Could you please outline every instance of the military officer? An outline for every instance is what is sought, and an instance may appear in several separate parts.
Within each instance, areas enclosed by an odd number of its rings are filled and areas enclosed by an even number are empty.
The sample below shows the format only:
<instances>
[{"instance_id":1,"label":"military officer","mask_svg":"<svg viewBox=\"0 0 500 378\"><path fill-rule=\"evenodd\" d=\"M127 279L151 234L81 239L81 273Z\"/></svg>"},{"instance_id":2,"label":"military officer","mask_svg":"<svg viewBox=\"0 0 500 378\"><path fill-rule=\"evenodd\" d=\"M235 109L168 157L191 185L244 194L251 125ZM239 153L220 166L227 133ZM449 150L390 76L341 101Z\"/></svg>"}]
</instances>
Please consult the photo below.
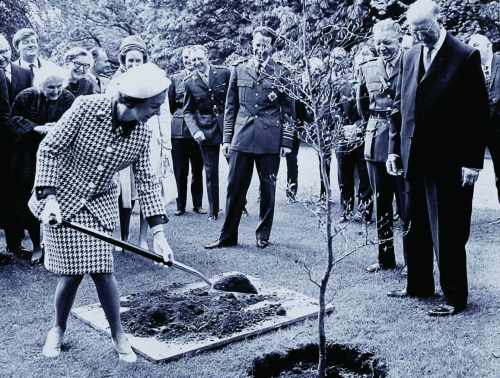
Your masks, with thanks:
<instances>
[{"instance_id":1,"label":"military officer","mask_svg":"<svg viewBox=\"0 0 500 378\"><path fill-rule=\"evenodd\" d=\"M172 81L168 93L170 109L173 116L171 126L172 157L173 169L177 187L178 194L177 201L177 209L174 215L179 216L185 214L187 195L187 188L189 169L191 163L191 193L193 205L193 211L200 214L206 214L206 210L202 209L203 185L203 161L199 147L189 131L184 119L183 109L184 105L185 89L185 79L191 75L192 66L190 60L190 47L187 47L182 50L182 60L184 67L182 71L172 77Z\"/></svg>"},{"instance_id":2,"label":"military officer","mask_svg":"<svg viewBox=\"0 0 500 378\"><path fill-rule=\"evenodd\" d=\"M203 45L191 46L191 62L195 71L185 82L184 119L191 134L200 147L206 174L206 182L209 205L209 220L217 220L219 211L219 165L220 145L222 141L224 114L224 107L230 75L230 70L224 67L209 65L207 50Z\"/></svg>"},{"instance_id":3,"label":"military officer","mask_svg":"<svg viewBox=\"0 0 500 378\"><path fill-rule=\"evenodd\" d=\"M232 69L226 101L224 118L223 153L230 156L225 220L218 240L204 247L210 249L236 245L238 240L238 228L245 202L246 197L255 164L260 182L260 209L259 214L260 222L256 230L256 244L258 248L267 248L269 241L274 213L276 182L280 160L280 154L285 157L291 150L293 139L292 118L294 111L293 101L288 97L283 89L287 84L287 73L283 66L274 61L271 56L276 35L273 30L267 27L257 27L253 32L253 57L236 63Z\"/></svg>"},{"instance_id":4,"label":"military officer","mask_svg":"<svg viewBox=\"0 0 500 378\"><path fill-rule=\"evenodd\" d=\"M402 56L401 43L401 33L399 25L390 19L386 19L374 24L373 33L375 44L379 57L368 61L360 66L360 82L357 92L357 100L358 110L364 120L368 120L366 131L364 152L367 163L370 182L374 193L376 220L379 243L378 262L367 267L367 272L375 272L381 269L395 269L396 263L393 241L393 199L396 195L399 212L403 219L403 180L399 177L391 176L386 172L385 163L388 153L389 124L397 82L400 62Z\"/></svg>"}]
</instances>

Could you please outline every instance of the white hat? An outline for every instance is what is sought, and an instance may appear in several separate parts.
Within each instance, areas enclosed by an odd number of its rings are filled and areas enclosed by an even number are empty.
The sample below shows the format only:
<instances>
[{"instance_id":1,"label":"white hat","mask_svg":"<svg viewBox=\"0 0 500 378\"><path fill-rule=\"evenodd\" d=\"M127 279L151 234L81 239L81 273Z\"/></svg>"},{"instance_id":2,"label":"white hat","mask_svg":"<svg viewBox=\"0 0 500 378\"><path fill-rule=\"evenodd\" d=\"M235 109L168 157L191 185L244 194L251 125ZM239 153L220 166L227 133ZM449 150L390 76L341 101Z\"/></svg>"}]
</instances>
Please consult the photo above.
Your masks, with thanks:
<instances>
[{"instance_id":1,"label":"white hat","mask_svg":"<svg viewBox=\"0 0 500 378\"><path fill-rule=\"evenodd\" d=\"M156 65L152 63L146 63L129 69L117 78L116 86L116 90L123 95L139 99L147 99L155 96L166 90L170 86L170 81L166 76L165 72Z\"/></svg>"}]
</instances>

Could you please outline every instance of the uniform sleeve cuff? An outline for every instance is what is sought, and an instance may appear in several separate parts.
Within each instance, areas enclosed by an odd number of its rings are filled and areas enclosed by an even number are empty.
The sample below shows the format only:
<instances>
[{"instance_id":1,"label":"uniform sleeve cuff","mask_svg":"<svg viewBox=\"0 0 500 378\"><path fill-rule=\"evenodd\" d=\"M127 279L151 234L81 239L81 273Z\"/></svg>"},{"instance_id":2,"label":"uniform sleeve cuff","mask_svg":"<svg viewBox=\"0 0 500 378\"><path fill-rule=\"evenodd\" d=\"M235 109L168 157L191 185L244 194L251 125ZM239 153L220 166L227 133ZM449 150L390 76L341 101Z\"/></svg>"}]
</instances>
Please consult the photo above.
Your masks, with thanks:
<instances>
[{"instance_id":1,"label":"uniform sleeve cuff","mask_svg":"<svg viewBox=\"0 0 500 378\"><path fill-rule=\"evenodd\" d=\"M37 200L41 200L46 198L47 196L52 195L56 195L56 188L54 187L36 187L35 190Z\"/></svg>"},{"instance_id":2,"label":"uniform sleeve cuff","mask_svg":"<svg viewBox=\"0 0 500 378\"><path fill-rule=\"evenodd\" d=\"M162 214L164 215L156 215L149 217L146 218L147 221L150 227L151 228L158 225L162 224L166 224L169 221L166 215Z\"/></svg>"}]
</instances>

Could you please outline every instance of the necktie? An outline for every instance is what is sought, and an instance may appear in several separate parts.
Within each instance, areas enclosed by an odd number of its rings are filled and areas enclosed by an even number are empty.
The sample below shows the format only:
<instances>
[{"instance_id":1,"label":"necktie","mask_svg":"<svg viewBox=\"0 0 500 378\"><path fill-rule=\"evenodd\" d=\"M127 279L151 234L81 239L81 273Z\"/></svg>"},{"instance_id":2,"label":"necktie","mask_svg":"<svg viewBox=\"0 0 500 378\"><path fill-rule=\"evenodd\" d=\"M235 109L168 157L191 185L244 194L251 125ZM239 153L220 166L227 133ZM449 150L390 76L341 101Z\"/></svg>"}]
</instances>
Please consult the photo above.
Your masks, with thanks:
<instances>
[{"instance_id":1,"label":"necktie","mask_svg":"<svg viewBox=\"0 0 500 378\"><path fill-rule=\"evenodd\" d=\"M35 68L35 64L31 63L29 66L30 70L32 74L33 76L34 74Z\"/></svg>"},{"instance_id":2,"label":"necktie","mask_svg":"<svg viewBox=\"0 0 500 378\"><path fill-rule=\"evenodd\" d=\"M256 70L257 76L260 76L262 65L259 63L261 62L257 62L256 66Z\"/></svg>"},{"instance_id":3,"label":"necktie","mask_svg":"<svg viewBox=\"0 0 500 378\"><path fill-rule=\"evenodd\" d=\"M386 70L387 76L390 76L392 72L393 68L393 64L390 62L386 64Z\"/></svg>"},{"instance_id":4,"label":"necktie","mask_svg":"<svg viewBox=\"0 0 500 378\"><path fill-rule=\"evenodd\" d=\"M486 83L489 88L489 85L488 85L491 78L491 75L489 66L485 65L483 65L483 71L485 78Z\"/></svg>"},{"instance_id":5,"label":"necktie","mask_svg":"<svg viewBox=\"0 0 500 378\"><path fill-rule=\"evenodd\" d=\"M424 56L424 67L426 71L428 70L432 62L432 53L433 49L429 48Z\"/></svg>"}]
</instances>

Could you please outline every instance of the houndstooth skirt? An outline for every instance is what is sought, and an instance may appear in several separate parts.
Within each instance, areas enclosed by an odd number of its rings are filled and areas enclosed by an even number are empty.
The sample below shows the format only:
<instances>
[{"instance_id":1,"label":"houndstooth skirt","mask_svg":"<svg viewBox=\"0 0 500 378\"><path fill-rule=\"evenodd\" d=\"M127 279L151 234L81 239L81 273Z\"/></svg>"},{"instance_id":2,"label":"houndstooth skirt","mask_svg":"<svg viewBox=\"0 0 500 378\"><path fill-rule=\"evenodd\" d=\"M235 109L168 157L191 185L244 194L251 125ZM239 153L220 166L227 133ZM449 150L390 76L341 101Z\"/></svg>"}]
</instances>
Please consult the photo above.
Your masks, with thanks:
<instances>
[{"instance_id":1,"label":"houndstooth skirt","mask_svg":"<svg viewBox=\"0 0 500 378\"><path fill-rule=\"evenodd\" d=\"M45 225L43 230L45 250L45 267L50 271L57 274L66 275L79 275L93 273L113 273L113 245L64 226L53 227ZM109 231L102 227L94 216L84 207L70 221L103 232L109 233Z\"/></svg>"}]
</instances>

